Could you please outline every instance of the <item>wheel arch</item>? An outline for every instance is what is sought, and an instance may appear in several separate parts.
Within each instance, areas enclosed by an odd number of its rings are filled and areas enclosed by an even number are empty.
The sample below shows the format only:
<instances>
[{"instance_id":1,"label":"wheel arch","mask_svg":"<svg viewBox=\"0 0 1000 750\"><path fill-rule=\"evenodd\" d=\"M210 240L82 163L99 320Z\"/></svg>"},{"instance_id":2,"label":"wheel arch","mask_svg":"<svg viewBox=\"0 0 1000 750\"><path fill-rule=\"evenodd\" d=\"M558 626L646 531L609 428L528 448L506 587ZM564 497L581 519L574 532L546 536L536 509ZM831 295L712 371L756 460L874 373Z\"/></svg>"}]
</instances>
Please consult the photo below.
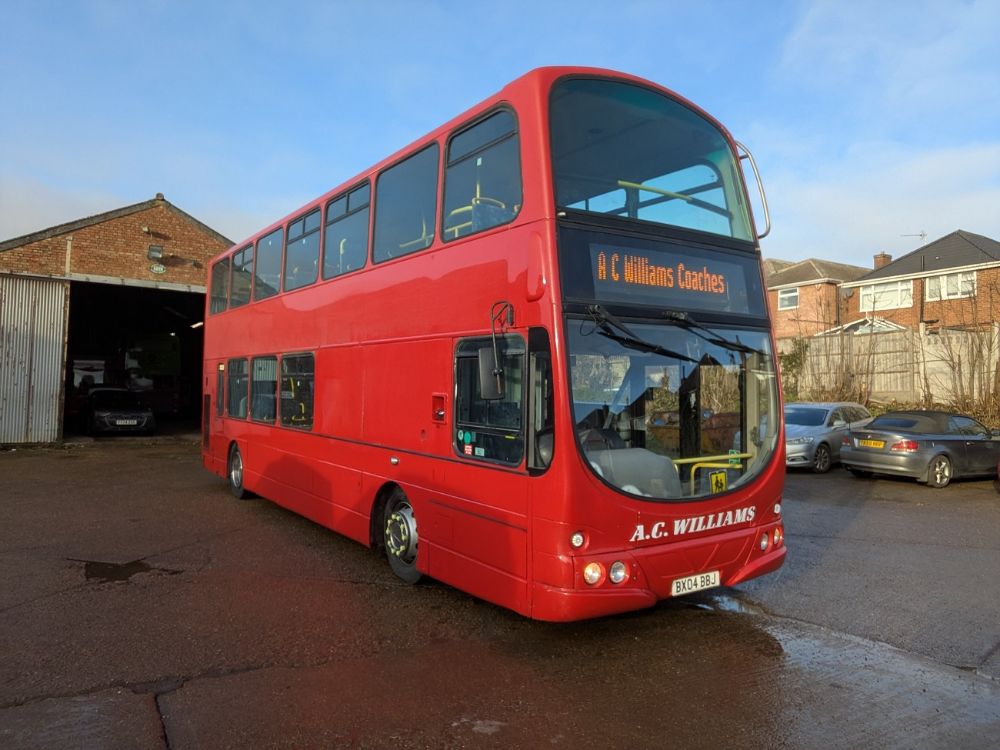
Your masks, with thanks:
<instances>
[{"instance_id":1,"label":"wheel arch","mask_svg":"<svg viewBox=\"0 0 1000 750\"><path fill-rule=\"evenodd\" d=\"M917 481L921 483L928 483L930 476L931 467L938 457L943 456L947 458L951 466L951 475L950 479L953 480L960 478L957 464L954 455L946 447L942 447L941 449L934 453L928 461Z\"/></svg>"},{"instance_id":2,"label":"wheel arch","mask_svg":"<svg viewBox=\"0 0 1000 750\"><path fill-rule=\"evenodd\" d=\"M387 481L381 485L375 494L372 503L369 521L369 546L378 551L384 551L383 518L388 499L396 489L405 492L397 482Z\"/></svg>"}]
</instances>

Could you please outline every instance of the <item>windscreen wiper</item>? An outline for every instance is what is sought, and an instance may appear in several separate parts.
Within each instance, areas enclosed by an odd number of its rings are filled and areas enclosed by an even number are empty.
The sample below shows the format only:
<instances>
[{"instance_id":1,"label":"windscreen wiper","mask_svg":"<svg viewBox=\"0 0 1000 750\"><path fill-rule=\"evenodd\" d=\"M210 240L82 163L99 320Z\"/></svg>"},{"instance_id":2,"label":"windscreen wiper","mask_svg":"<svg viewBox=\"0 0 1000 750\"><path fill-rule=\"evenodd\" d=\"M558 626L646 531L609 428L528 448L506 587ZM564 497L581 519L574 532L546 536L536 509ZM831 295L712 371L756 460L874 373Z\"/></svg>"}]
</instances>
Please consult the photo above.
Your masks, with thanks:
<instances>
[{"instance_id":1,"label":"windscreen wiper","mask_svg":"<svg viewBox=\"0 0 1000 750\"><path fill-rule=\"evenodd\" d=\"M627 326L608 312L600 305L589 305L587 309L598 328L600 334L628 348L656 354L697 364L698 360L644 340L631 331ZM617 328L621 333L614 333Z\"/></svg>"},{"instance_id":2,"label":"windscreen wiper","mask_svg":"<svg viewBox=\"0 0 1000 750\"><path fill-rule=\"evenodd\" d=\"M694 321L688 313L680 311L664 311L663 318L671 323L687 330L708 342L730 350L743 352L749 354L764 354L761 350L748 346L737 341L730 340L719 335L710 329Z\"/></svg>"}]
</instances>

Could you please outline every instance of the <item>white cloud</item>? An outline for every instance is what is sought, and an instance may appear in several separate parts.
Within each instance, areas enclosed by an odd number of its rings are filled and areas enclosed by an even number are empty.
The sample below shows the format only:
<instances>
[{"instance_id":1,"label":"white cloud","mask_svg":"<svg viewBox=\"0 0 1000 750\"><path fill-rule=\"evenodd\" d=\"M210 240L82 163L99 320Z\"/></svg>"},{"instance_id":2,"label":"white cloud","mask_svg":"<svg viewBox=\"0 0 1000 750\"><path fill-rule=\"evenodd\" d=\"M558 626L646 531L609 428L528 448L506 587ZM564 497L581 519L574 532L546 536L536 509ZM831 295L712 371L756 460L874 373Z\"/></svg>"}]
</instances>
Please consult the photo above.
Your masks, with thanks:
<instances>
[{"instance_id":1,"label":"white cloud","mask_svg":"<svg viewBox=\"0 0 1000 750\"><path fill-rule=\"evenodd\" d=\"M1000 240L1000 143L915 152L883 144L861 144L853 146L844 157L821 170L809 173L787 171L771 175L767 185L775 230L763 243L764 256L794 259L817 257L869 267L873 254L884 250L898 257L924 244L919 237L901 237L927 231L927 243L960 228Z\"/></svg>"},{"instance_id":2,"label":"white cloud","mask_svg":"<svg viewBox=\"0 0 1000 750\"><path fill-rule=\"evenodd\" d=\"M911 3L845 2L841 0L819 0L808 4L787 36L780 55L779 71L790 83L830 99L848 103L858 121L867 125L897 125L919 118L913 128L927 127L928 121L962 128L986 120L996 124L1000 108L993 93L1000 84L1000 59L996 52L996 31L1000 26L1000 3L990 0L966 2L919 0ZM976 118L974 122L960 122L966 114Z\"/></svg>"}]
</instances>

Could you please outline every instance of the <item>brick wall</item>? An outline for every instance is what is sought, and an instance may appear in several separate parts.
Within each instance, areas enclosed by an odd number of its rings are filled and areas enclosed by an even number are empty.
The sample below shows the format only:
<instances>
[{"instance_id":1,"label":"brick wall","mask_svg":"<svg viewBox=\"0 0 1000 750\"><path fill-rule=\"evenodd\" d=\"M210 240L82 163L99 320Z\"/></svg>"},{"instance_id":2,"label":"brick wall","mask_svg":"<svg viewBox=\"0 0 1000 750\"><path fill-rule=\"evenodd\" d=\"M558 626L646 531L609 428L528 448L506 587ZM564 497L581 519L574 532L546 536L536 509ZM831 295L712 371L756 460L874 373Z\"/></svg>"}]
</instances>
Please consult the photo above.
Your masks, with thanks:
<instances>
[{"instance_id":1,"label":"brick wall","mask_svg":"<svg viewBox=\"0 0 1000 750\"><path fill-rule=\"evenodd\" d=\"M991 323L1000 320L1000 269L977 270L976 297L937 301L925 301L925 283L923 279L913 279L912 284L912 303L911 307L875 311L875 315L913 330L918 330L920 321L938 321L933 325L946 326L956 326ZM861 288L852 288L852 293L846 301L847 306L845 322L856 320L866 315L860 310Z\"/></svg>"},{"instance_id":2,"label":"brick wall","mask_svg":"<svg viewBox=\"0 0 1000 750\"><path fill-rule=\"evenodd\" d=\"M228 246L220 239L207 232L169 206L165 201L157 201L149 208L0 252L0 271L8 271L57 276L73 274L133 279L143 281L205 286L209 260ZM150 260L147 255L149 245L162 245L164 257L161 261ZM157 262L165 268L164 273L156 273L151 269ZM67 270L67 241L72 238L68 266Z\"/></svg>"},{"instance_id":3,"label":"brick wall","mask_svg":"<svg viewBox=\"0 0 1000 750\"><path fill-rule=\"evenodd\" d=\"M839 298L837 286L830 283L804 284L798 288L799 294L798 308L778 310L778 290L768 290L768 300L776 338L782 339L809 336L834 327L845 321L838 317L837 307Z\"/></svg>"}]
</instances>

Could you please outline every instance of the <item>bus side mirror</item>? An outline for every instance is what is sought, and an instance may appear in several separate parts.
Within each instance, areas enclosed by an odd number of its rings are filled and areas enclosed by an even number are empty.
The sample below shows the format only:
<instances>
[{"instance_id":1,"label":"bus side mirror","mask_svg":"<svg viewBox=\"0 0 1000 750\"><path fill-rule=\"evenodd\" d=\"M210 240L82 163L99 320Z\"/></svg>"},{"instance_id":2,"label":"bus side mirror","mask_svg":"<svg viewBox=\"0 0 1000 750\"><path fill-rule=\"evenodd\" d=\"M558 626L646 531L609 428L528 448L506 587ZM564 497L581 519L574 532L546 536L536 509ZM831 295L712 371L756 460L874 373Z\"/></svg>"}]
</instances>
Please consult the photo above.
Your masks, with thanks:
<instances>
[{"instance_id":1,"label":"bus side mirror","mask_svg":"<svg viewBox=\"0 0 1000 750\"><path fill-rule=\"evenodd\" d=\"M479 382L481 398L485 400L498 400L503 397L502 386L503 373L498 367L496 357L492 348L488 347L482 347L478 351Z\"/></svg>"}]
</instances>

